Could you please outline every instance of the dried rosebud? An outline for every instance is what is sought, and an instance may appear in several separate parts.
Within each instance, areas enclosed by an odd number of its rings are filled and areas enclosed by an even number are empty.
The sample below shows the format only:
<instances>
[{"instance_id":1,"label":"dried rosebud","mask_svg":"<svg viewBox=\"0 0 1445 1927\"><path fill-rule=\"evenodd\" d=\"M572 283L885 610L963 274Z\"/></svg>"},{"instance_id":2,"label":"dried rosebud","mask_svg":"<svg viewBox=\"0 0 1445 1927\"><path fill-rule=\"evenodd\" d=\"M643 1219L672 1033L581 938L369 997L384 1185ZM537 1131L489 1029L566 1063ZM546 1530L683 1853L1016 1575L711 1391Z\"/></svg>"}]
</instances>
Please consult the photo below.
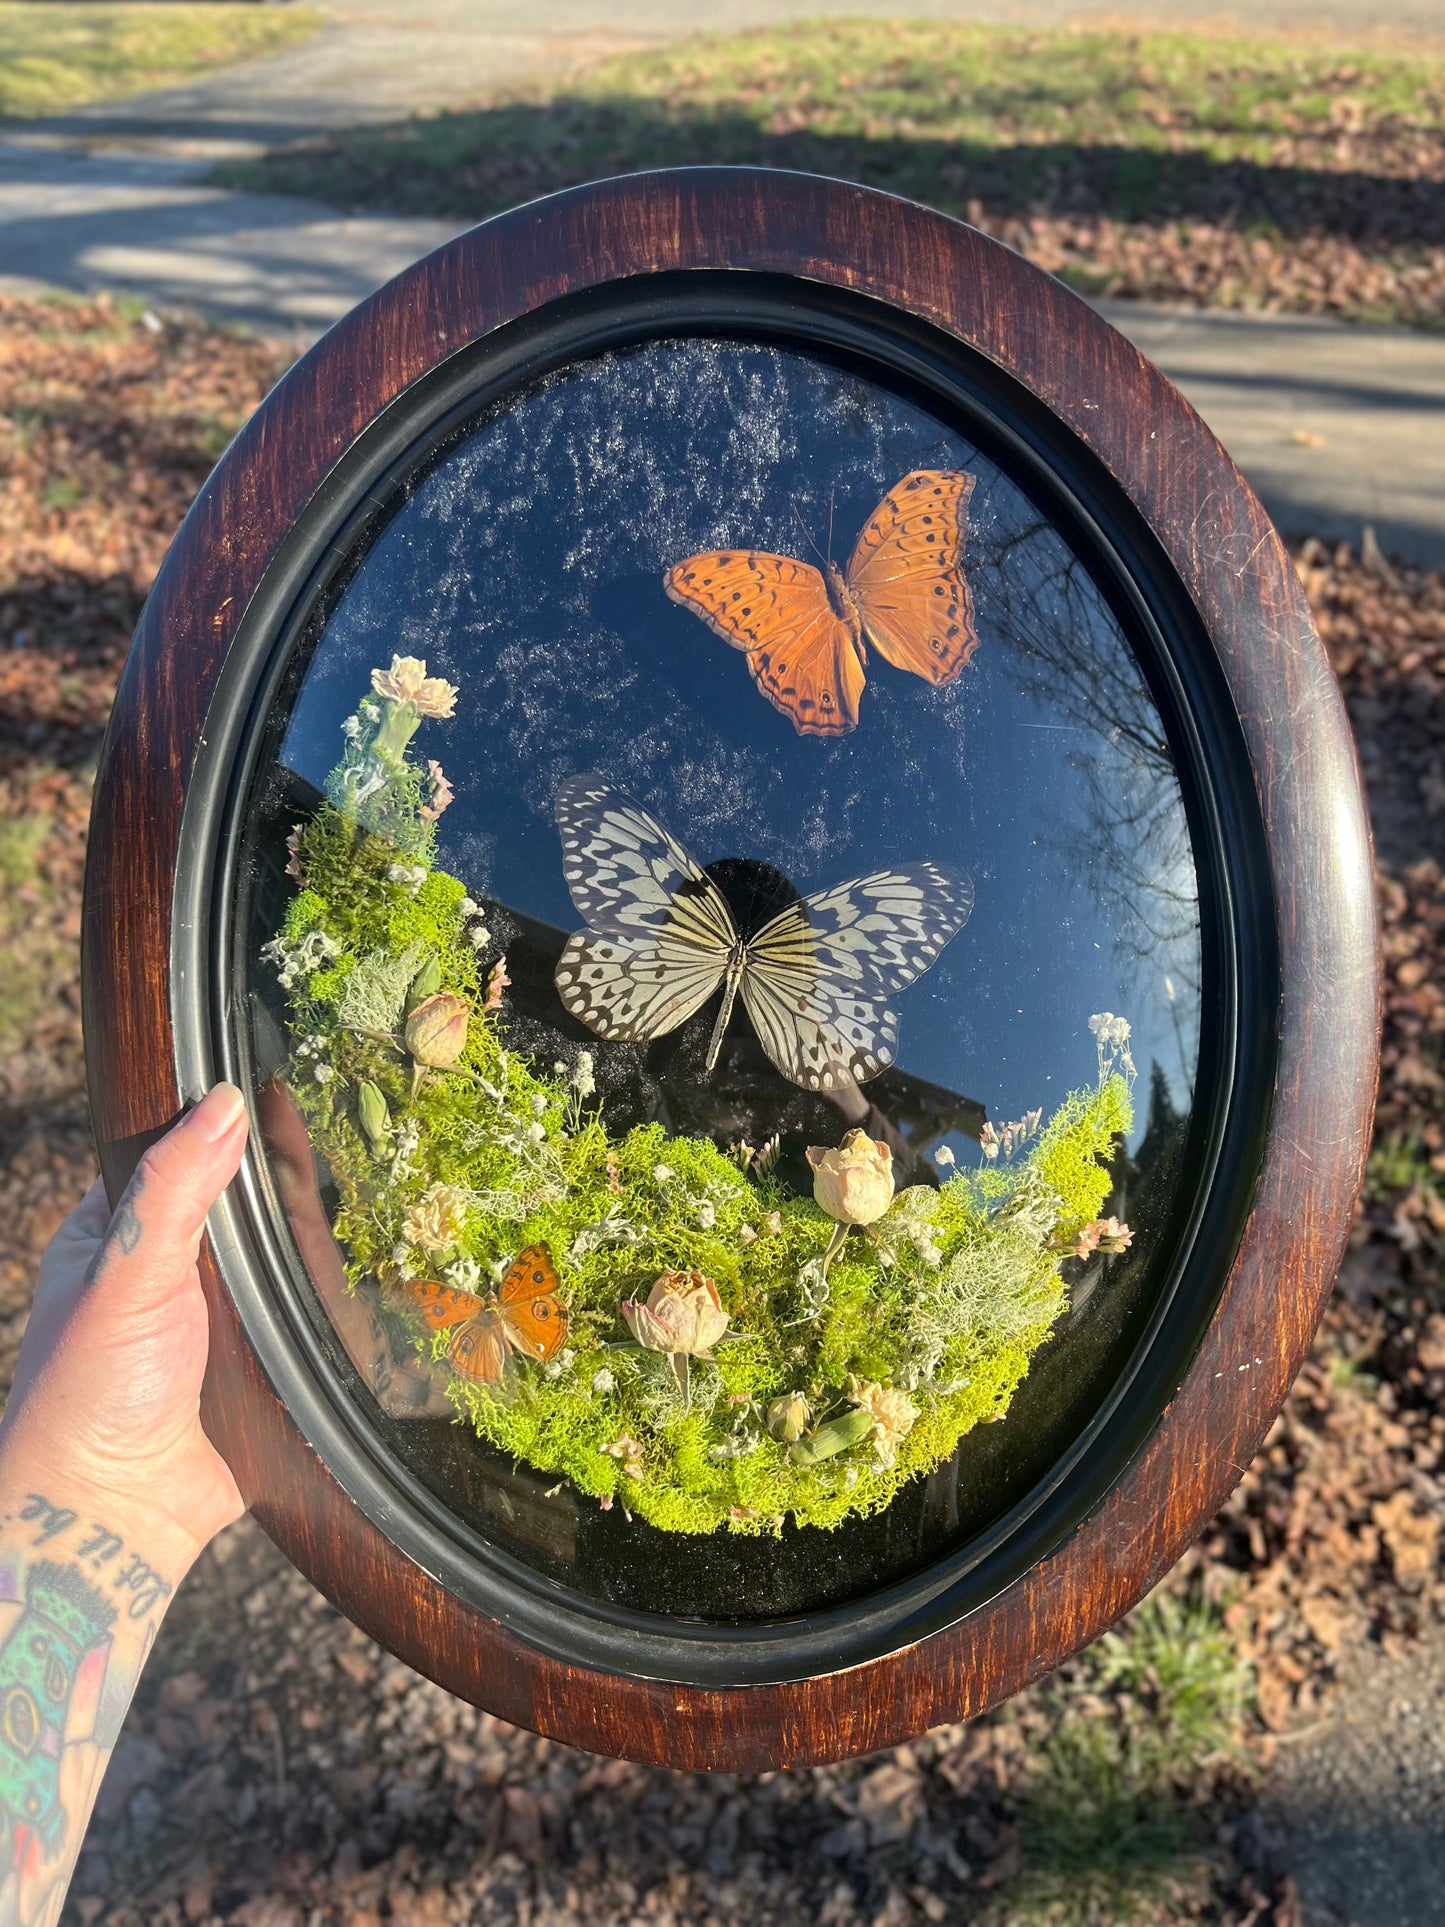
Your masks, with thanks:
<instances>
[{"instance_id":1,"label":"dried rosebud","mask_svg":"<svg viewBox=\"0 0 1445 1927\"><path fill-rule=\"evenodd\" d=\"M869 1138L862 1129L848 1131L839 1148L809 1147L806 1157L814 1173L814 1197L822 1211L843 1225L864 1225L874 1223L886 1214L894 1195L891 1148Z\"/></svg>"},{"instance_id":2,"label":"dried rosebud","mask_svg":"<svg viewBox=\"0 0 1445 1927\"><path fill-rule=\"evenodd\" d=\"M358 1116L361 1128L373 1156L379 1160L388 1160L395 1154L395 1142L390 1114L384 1094L374 1082L363 1080L357 1087Z\"/></svg>"},{"instance_id":3,"label":"dried rosebud","mask_svg":"<svg viewBox=\"0 0 1445 1927\"><path fill-rule=\"evenodd\" d=\"M431 1068L448 1068L457 1062L466 1044L471 1007L467 1000L453 992L439 992L426 998L416 1006L406 1020L404 1035L406 1046L416 1063Z\"/></svg>"},{"instance_id":4,"label":"dried rosebud","mask_svg":"<svg viewBox=\"0 0 1445 1927\"><path fill-rule=\"evenodd\" d=\"M666 1272L657 1279L644 1305L631 1300L621 1303L622 1316L639 1344L645 1348L674 1355L704 1356L726 1331L729 1321L713 1281L699 1272Z\"/></svg>"},{"instance_id":5,"label":"dried rosebud","mask_svg":"<svg viewBox=\"0 0 1445 1927\"><path fill-rule=\"evenodd\" d=\"M799 1393L795 1391L776 1397L768 1407L766 1415L767 1430L773 1438L788 1444L796 1443L808 1429L812 1415L807 1400Z\"/></svg>"}]
</instances>

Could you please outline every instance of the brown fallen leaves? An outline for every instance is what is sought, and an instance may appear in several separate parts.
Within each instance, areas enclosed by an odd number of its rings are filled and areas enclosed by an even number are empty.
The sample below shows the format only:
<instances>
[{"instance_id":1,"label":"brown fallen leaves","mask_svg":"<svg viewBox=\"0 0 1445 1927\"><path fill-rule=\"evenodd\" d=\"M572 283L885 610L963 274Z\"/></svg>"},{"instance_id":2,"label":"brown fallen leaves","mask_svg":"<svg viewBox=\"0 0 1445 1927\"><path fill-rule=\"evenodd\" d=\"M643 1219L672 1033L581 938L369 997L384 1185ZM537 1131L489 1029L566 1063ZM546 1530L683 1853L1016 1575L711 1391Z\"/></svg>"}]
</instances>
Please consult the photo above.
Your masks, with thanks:
<instances>
[{"instance_id":1,"label":"brown fallen leaves","mask_svg":"<svg viewBox=\"0 0 1445 1927\"><path fill-rule=\"evenodd\" d=\"M78 973L80 898L91 782L117 674L142 601L176 528L217 454L285 365L285 351L186 322L161 321L107 301L79 302L0 297L0 1369L7 1384L39 1253L60 1219L89 1184L94 1169L83 1092Z\"/></svg>"}]
</instances>

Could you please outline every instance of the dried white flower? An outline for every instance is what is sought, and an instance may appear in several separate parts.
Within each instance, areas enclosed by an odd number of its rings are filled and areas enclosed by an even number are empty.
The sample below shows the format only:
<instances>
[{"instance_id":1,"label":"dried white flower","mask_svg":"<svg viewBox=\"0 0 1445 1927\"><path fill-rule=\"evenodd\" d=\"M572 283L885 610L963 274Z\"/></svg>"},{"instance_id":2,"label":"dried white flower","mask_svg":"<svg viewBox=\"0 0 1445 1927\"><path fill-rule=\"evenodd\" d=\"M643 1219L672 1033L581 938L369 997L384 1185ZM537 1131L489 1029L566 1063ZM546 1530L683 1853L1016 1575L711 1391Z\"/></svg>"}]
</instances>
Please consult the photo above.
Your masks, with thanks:
<instances>
[{"instance_id":1,"label":"dried white flower","mask_svg":"<svg viewBox=\"0 0 1445 1927\"><path fill-rule=\"evenodd\" d=\"M535 1145L539 1145L545 1141L547 1133L544 1125L539 1122L535 1122L527 1128L526 1137L529 1142Z\"/></svg>"},{"instance_id":2,"label":"dried white flower","mask_svg":"<svg viewBox=\"0 0 1445 1927\"><path fill-rule=\"evenodd\" d=\"M335 1078L335 1071L332 1065L326 1062L317 1062L314 1067L313 1074L316 1082L323 1086L328 1084Z\"/></svg>"},{"instance_id":3,"label":"dried white flower","mask_svg":"<svg viewBox=\"0 0 1445 1927\"><path fill-rule=\"evenodd\" d=\"M663 1185L673 1178L674 1174L672 1168L660 1162L653 1169L652 1176L657 1185Z\"/></svg>"},{"instance_id":4,"label":"dried white flower","mask_svg":"<svg viewBox=\"0 0 1445 1927\"><path fill-rule=\"evenodd\" d=\"M940 1145L934 1155L935 1163L946 1168L954 1166L956 1161L953 1151L946 1145Z\"/></svg>"},{"instance_id":5,"label":"dried white flower","mask_svg":"<svg viewBox=\"0 0 1445 1927\"><path fill-rule=\"evenodd\" d=\"M593 1390L600 1393L610 1392L614 1388L615 1382L614 1375L609 1368L603 1367L594 1374L591 1383Z\"/></svg>"},{"instance_id":6,"label":"dried white flower","mask_svg":"<svg viewBox=\"0 0 1445 1927\"><path fill-rule=\"evenodd\" d=\"M361 728L361 721L359 715L353 714L347 717L341 725L341 731L348 740L352 740L359 735Z\"/></svg>"},{"instance_id":7,"label":"dried white flower","mask_svg":"<svg viewBox=\"0 0 1445 1927\"><path fill-rule=\"evenodd\" d=\"M477 913L478 906L475 901L468 896L463 896L458 905L459 914L465 919L473 916Z\"/></svg>"},{"instance_id":8,"label":"dried white flower","mask_svg":"<svg viewBox=\"0 0 1445 1927\"><path fill-rule=\"evenodd\" d=\"M482 1276L481 1267L477 1261L468 1257L461 1257L443 1271L443 1277L457 1289L475 1294L479 1292Z\"/></svg>"},{"instance_id":9,"label":"dried white flower","mask_svg":"<svg viewBox=\"0 0 1445 1927\"><path fill-rule=\"evenodd\" d=\"M696 1213L696 1223L700 1229L709 1230L714 1227L716 1220L716 1214L714 1206L709 1201L704 1201L699 1206Z\"/></svg>"},{"instance_id":10,"label":"dried white flower","mask_svg":"<svg viewBox=\"0 0 1445 1927\"><path fill-rule=\"evenodd\" d=\"M1131 1025L1127 1019L1109 1012L1094 1014L1089 1020L1089 1029L1095 1037L1098 1051L1099 1075L1101 1083L1116 1067L1127 1077L1133 1079L1137 1072L1130 1052Z\"/></svg>"}]
</instances>

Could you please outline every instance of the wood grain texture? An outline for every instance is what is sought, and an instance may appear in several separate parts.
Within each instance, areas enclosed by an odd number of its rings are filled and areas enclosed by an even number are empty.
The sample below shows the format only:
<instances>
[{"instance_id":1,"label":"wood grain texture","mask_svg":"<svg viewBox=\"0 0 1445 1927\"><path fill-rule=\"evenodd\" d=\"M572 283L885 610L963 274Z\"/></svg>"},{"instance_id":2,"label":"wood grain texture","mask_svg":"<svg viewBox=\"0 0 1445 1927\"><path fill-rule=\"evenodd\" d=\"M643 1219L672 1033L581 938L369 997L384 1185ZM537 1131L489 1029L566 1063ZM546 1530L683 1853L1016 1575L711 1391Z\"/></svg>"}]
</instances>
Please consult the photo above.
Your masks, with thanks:
<instances>
[{"instance_id":1,"label":"wood grain texture","mask_svg":"<svg viewBox=\"0 0 1445 1927\"><path fill-rule=\"evenodd\" d=\"M85 1013L94 1116L107 1183L116 1192L143 1144L179 1109L168 993L172 883L185 788L216 676L237 623L286 530L340 457L386 403L462 346L562 295L650 271L705 268L790 273L868 294L951 332L1012 373L1090 445L1153 526L1212 638L1245 730L1270 844L1283 965L1278 1088L1255 1204L1219 1310L1163 1421L1107 1499L1066 1544L983 1611L891 1658L801 1684L715 1691L603 1678L547 1657L445 1594L352 1508L263 1379L214 1264L205 1267L215 1335L204 1417L265 1529L343 1610L423 1672L510 1720L591 1749L680 1766L742 1770L844 1757L986 1709L1097 1635L1167 1571L1244 1471L1296 1374L1340 1258L1368 1144L1379 1021L1368 834L1343 706L1291 565L1264 512L1217 442L1160 373L1071 293L1013 253L961 224L871 191L808 177L720 169L642 176L573 191L485 224L419 263L344 320L277 386L219 465L183 525L147 606L124 672L99 778L86 896Z\"/></svg>"}]
</instances>

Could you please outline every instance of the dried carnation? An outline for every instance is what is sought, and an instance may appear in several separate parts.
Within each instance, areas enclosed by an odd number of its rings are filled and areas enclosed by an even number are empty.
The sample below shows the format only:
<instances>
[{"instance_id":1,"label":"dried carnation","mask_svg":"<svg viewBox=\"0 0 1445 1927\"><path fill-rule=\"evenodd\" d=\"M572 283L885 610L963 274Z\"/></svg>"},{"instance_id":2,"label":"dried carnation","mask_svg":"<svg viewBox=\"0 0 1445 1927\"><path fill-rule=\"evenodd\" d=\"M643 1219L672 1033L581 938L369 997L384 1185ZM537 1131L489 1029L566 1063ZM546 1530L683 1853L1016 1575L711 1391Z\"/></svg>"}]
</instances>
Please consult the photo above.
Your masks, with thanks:
<instances>
[{"instance_id":1,"label":"dried carnation","mask_svg":"<svg viewBox=\"0 0 1445 1927\"><path fill-rule=\"evenodd\" d=\"M453 717L458 689L443 679L427 677L425 659L395 655L389 670L373 669L371 681L374 692L392 702L411 705L421 716L433 719L445 719Z\"/></svg>"},{"instance_id":2,"label":"dried carnation","mask_svg":"<svg viewBox=\"0 0 1445 1927\"><path fill-rule=\"evenodd\" d=\"M849 1379L848 1396L854 1405L868 1414L873 1422L872 1441L881 1465L887 1469L894 1464L898 1444L911 1428L920 1413L905 1391L854 1377Z\"/></svg>"},{"instance_id":3,"label":"dried carnation","mask_svg":"<svg viewBox=\"0 0 1445 1927\"><path fill-rule=\"evenodd\" d=\"M403 1220L403 1235L409 1245L432 1251L443 1251L456 1246L466 1219L469 1200L467 1192L459 1187L437 1182L418 1200L409 1206Z\"/></svg>"}]
</instances>

